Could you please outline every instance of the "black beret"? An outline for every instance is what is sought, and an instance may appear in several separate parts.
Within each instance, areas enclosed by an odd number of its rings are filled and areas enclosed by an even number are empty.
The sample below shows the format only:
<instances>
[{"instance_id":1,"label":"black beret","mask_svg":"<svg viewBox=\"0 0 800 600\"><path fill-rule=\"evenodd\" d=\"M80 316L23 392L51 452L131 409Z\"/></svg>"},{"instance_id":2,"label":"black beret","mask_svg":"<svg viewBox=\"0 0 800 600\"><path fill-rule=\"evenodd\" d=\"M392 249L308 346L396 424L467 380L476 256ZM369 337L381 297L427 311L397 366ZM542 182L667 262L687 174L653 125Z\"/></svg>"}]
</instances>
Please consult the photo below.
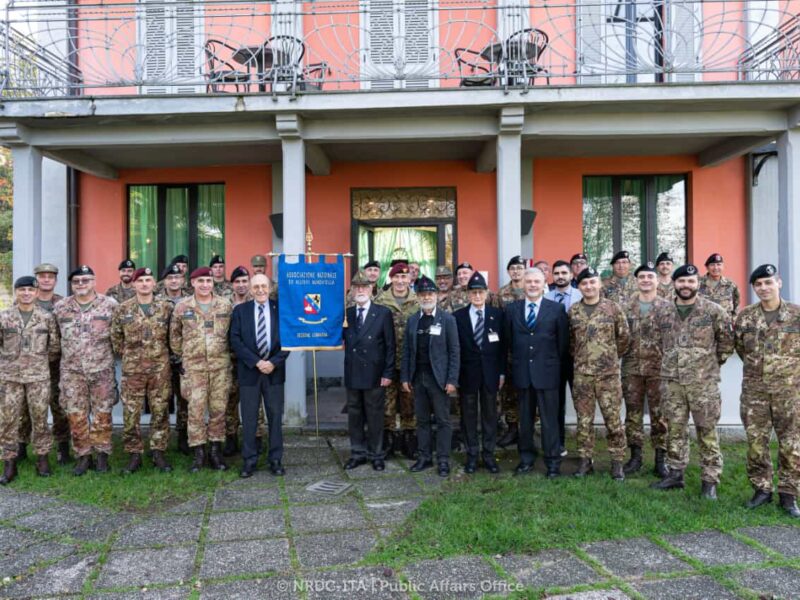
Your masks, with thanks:
<instances>
[{"instance_id":1,"label":"black beret","mask_svg":"<svg viewBox=\"0 0 800 600\"><path fill-rule=\"evenodd\" d=\"M172 263L164 270L162 274L161 279L165 279L168 275L184 275L176 263Z\"/></svg>"},{"instance_id":2,"label":"black beret","mask_svg":"<svg viewBox=\"0 0 800 600\"><path fill-rule=\"evenodd\" d=\"M469 280L466 286L468 290L476 289L474 290L484 290L488 289L486 281L482 274L476 271L475 271Z\"/></svg>"},{"instance_id":3,"label":"black beret","mask_svg":"<svg viewBox=\"0 0 800 600\"><path fill-rule=\"evenodd\" d=\"M705 262L705 266L707 266L711 264L714 264L723 263L723 259L721 255L717 253L714 253L709 256Z\"/></svg>"},{"instance_id":4,"label":"black beret","mask_svg":"<svg viewBox=\"0 0 800 600\"><path fill-rule=\"evenodd\" d=\"M217 264L224 264L225 262L223 258L219 255L214 255L211 259L209 265L209 267L213 266Z\"/></svg>"},{"instance_id":5,"label":"black beret","mask_svg":"<svg viewBox=\"0 0 800 600\"><path fill-rule=\"evenodd\" d=\"M422 274L417 280L416 285L416 293L429 292L437 292L438 289L434 281Z\"/></svg>"},{"instance_id":6,"label":"black beret","mask_svg":"<svg viewBox=\"0 0 800 600\"><path fill-rule=\"evenodd\" d=\"M456 272L463 268L464 269L468 269L474 271L474 269L471 264L467 262L464 262L459 264L456 268Z\"/></svg>"},{"instance_id":7,"label":"black beret","mask_svg":"<svg viewBox=\"0 0 800 600\"><path fill-rule=\"evenodd\" d=\"M763 264L759 266L751 273L749 281L752 286L758 279L765 278L773 277L778 273L777 269L774 265L770 264Z\"/></svg>"},{"instance_id":8,"label":"black beret","mask_svg":"<svg viewBox=\"0 0 800 600\"><path fill-rule=\"evenodd\" d=\"M673 272L672 276L672 280L674 281L681 277L692 276L698 276L698 270L696 266L692 264L687 264L679 267Z\"/></svg>"},{"instance_id":9,"label":"black beret","mask_svg":"<svg viewBox=\"0 0 800 600\"><path fill-rule=\"evenodd\" d=\"M14 283L14 289L26 287L38 288L38 283L34 276L22 276L17 279Z\"/></svg>"},{"instance_id":10,"label":"black beret","mask_svg":"<svg viewBox=\"0 0 800 600\"><path fill-rule=\"evenodd\" d=\"M230 279L231 282L240 277L246 276L249 277L249 271L245 267L240 265L235 268L231 274Z\"/></svg>"},{"instance_id":11,"label":"black beret","mask_svg":"<svg viewBox=\"0 0 800 600\"><path fill-rule=\"evenodd\" d=\"M507 266L507 270L512 266L519 265L524 266L524 261L520 255L518 255L513 257L508 261Z\"/></svg>"},{"instance_id":12,"label":"black beret","mask_svg":"<svg viewBox=\"0 0 800 600\"><path fill-rule=\"evenodd\" d=\"M642 265L641 265L635 270L634 274L635 278L641 272L651 272L655 273L656 271L655 266L652 262L648 262Z\"/></svg>"},{"instance_id":13,"label":"black beret","mask_svg":"<svg viewBox=\"0 0 800 600\"><path fill-rule=\"evenodd\" d=\"M79 266L70 273L68 277L68 281L71 281L75 276L86 275L90 275L94 276L95 274L91 267L84 265Z\"/></svg>"},{"instance_id":14,"label":"black beret","mask_svg":"<svg viewBox=\"0 0 800 600\"><path fill-rule=\"evenodd\" d=\"M589 262L588 261L588 259L586 255L582 253L577 253L572 256L570 260L570 264L571 264L577 260L581 260Z\"/></svg>"},{"instance_id":15,"label":"black beret","mask_svg":"<svg viewBox=\"0 0 800 600\"><path fill-rule=\"evenodd\" d=\"M586 279L599 277L599 274L595 269L591 267L587 267L580 272L576 278L576 283L580 284L580 282Z\"/></svg>"},{"instance_id":16,"label":"black beret","mask_svg":"<svg viewBox=\"0 0 800 600\"><path fill-rule=\"evenodd\" d=\"M622 251L617 252L612 258L610 262L612 265L619 260L624 259L630 259L629 252L625 250L620 250Z\"/></svg>"},{"instance_id":17,"label":"black beret","mask_svg":"<svg viewBox=\"0 0 800 600\"><path fill-rule=\"evenodd\" d=\"M376 260L372 260L367 263L363 266L363 269L371 268L372 267L380 268L381 267L380 262Z\"/></svg>"},{"instance_id":18,"label":"black beret","mask_svg":"<svg viewBox=\"0 0 800 600\"><path fill-rule=\"evenodd\" d=\"M133 261L129 259L125 259L119 264L118 269L119 270L131 268L132 269L136 269L136 265Z\"/></svg>"},{"instance_id":19,"label":"black beret","mask_svg":"<svg viewBox=\"0 0 800 600\"><path fill-rule=\"evenodd\" d=\"M177 255L172 259L172 263L182 263L187 264L189 263L189 259L187 255Z\"/></svg>"},{"instance_id":20,"label":"black beret","mask_svg":"<svg viewBox=\"0 0 800 600\"><path fill-rule=\"evenodd\" d=\"M655 262L656 266L660 264L662 262L669 262L674 263L674 259L672 257L669 253L670 252L663 252L658 255L658 256Z\"/></svg>"}]
</instances>

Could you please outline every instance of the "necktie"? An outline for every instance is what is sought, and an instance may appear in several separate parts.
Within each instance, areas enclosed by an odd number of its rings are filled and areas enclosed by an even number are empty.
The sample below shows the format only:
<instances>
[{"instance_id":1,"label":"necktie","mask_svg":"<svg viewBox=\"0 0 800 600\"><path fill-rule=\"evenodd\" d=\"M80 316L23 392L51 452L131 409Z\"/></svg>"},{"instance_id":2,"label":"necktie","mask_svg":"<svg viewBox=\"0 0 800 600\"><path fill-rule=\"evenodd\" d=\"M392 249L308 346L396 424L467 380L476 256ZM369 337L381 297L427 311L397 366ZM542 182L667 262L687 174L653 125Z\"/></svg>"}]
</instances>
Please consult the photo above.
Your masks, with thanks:
<instances>
[{"instance_id":1,"label":"necktie","mask_svg":"<svg viewBox=\"0 0 800 600\"><path fill-rule=\"evenodd\" d=\"M474 339L477 346L481 348L483 344L484 329L483 310L477 310L477 319L474 330Z\"/></svg>"},{"instance_id":2,"label":"necktie","mask_svg":"<svg viewBox=\"0 0 800 600\"><path fill-rule=\"evenodd\" d=\"M356 323L356 328L357 330L361 328L363 324L364 320L364 308L362 307L357 308L358 312Z\"/></svg>"},{"instance_id":3,"label":"necktie","mask_svg":"<svg viewBox=\"0 0 800 600\"><path fill-rule=\"evenodd\" d=\"M533 330L536 322L535 304L531 303L529 306L529 311L526 322L529 330Z\"/></svg>"},{"instance_id":4,"label":"necktie","mask_svg":"<svg viewBox=\"0 0 800 600\"><path fill-rule=\"evenodd\" d=\"M564 304L565 293L557 292L556 297L558 302L562 304Z\"/></svg>"},{"instance_id":5,"label":"necktie","mask_svg":"<svg viewBox=\"0 0 800 600\"><path fill-rule=\"evenodd\" d=\"M258 307L259 311L258 316L256 342L257 340L257 346L260 356L265 359L269 353L269 342L264 311L265 307L264 304L259 304Z\"/></svg>"}]
</instances>

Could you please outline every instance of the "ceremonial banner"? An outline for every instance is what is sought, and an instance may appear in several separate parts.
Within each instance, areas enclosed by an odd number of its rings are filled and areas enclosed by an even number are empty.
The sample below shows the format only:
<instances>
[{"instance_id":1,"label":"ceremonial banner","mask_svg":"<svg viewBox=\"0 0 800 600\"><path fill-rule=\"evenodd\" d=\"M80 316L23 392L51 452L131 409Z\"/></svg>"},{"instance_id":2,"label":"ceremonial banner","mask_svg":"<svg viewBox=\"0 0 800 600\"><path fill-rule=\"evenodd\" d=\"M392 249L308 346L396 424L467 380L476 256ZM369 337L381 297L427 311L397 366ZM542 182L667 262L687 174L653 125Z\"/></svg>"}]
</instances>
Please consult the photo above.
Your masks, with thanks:
<instances>
[{"instance_id":1,"label":"ceremonial banner","mask_svg":"<svg viewBox=\"0 0 800 600\"><path fill-rule=\"evenodd\" d=\"M345 309L345 272L342 254L336 256L336 262L306 262L306 255L298 255L298 263L287 263L285 254L279 257L278 288L281 347L286 350L333 350L342 348L342 331Z\"/></svg>"}]
</instances>

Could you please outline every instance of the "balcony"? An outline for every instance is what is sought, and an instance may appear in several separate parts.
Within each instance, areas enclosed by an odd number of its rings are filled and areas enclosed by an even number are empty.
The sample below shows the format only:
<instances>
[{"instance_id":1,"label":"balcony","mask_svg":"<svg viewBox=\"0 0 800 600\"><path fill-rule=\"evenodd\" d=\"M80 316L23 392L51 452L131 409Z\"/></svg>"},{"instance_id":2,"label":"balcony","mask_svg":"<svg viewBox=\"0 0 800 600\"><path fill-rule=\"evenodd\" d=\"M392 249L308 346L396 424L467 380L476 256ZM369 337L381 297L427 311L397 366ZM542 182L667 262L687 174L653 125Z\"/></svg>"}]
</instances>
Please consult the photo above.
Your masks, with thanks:
<instances>
[{"instance_id":1,"label":"balcony","mask_svg":"<svg viewBox=\"0 0 800 600\"><path fill-rule=\"evenodd\" d=\"M800 79L800 3L796 0L766 0L743 2L705 0L520 2L515 0L319 0L303 3L290 0L203 0L86 1L82 0L9 0L0 28L0 89L7 100L88 96L263 94L275 96L364 91L454 89L463 88L527 92L542 86L597 86L699 84L718 82L785 81Z\"/></svg>"}]
</instances>

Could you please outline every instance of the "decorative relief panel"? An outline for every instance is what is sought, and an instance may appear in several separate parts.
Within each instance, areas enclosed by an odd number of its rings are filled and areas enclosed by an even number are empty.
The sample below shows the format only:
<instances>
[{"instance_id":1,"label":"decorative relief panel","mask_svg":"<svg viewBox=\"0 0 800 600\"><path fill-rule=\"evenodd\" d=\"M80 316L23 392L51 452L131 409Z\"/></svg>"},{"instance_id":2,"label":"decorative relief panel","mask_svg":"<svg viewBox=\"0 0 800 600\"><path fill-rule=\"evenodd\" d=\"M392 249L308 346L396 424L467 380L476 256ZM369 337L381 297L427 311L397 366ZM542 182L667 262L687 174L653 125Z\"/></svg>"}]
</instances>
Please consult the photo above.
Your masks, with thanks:
<instances>
[{"instance_id":1,"label":"decorative relief panel","mask_svg":"<svg viewBox=\"0 0 800 600\"><path fill-rule=\"evenodd\" d=\"M454 219L456 215L456 196L454 188L380 188L376 189L352 189L352 218L358 220L442 219Z\"/></svg>"}]
</instances>

